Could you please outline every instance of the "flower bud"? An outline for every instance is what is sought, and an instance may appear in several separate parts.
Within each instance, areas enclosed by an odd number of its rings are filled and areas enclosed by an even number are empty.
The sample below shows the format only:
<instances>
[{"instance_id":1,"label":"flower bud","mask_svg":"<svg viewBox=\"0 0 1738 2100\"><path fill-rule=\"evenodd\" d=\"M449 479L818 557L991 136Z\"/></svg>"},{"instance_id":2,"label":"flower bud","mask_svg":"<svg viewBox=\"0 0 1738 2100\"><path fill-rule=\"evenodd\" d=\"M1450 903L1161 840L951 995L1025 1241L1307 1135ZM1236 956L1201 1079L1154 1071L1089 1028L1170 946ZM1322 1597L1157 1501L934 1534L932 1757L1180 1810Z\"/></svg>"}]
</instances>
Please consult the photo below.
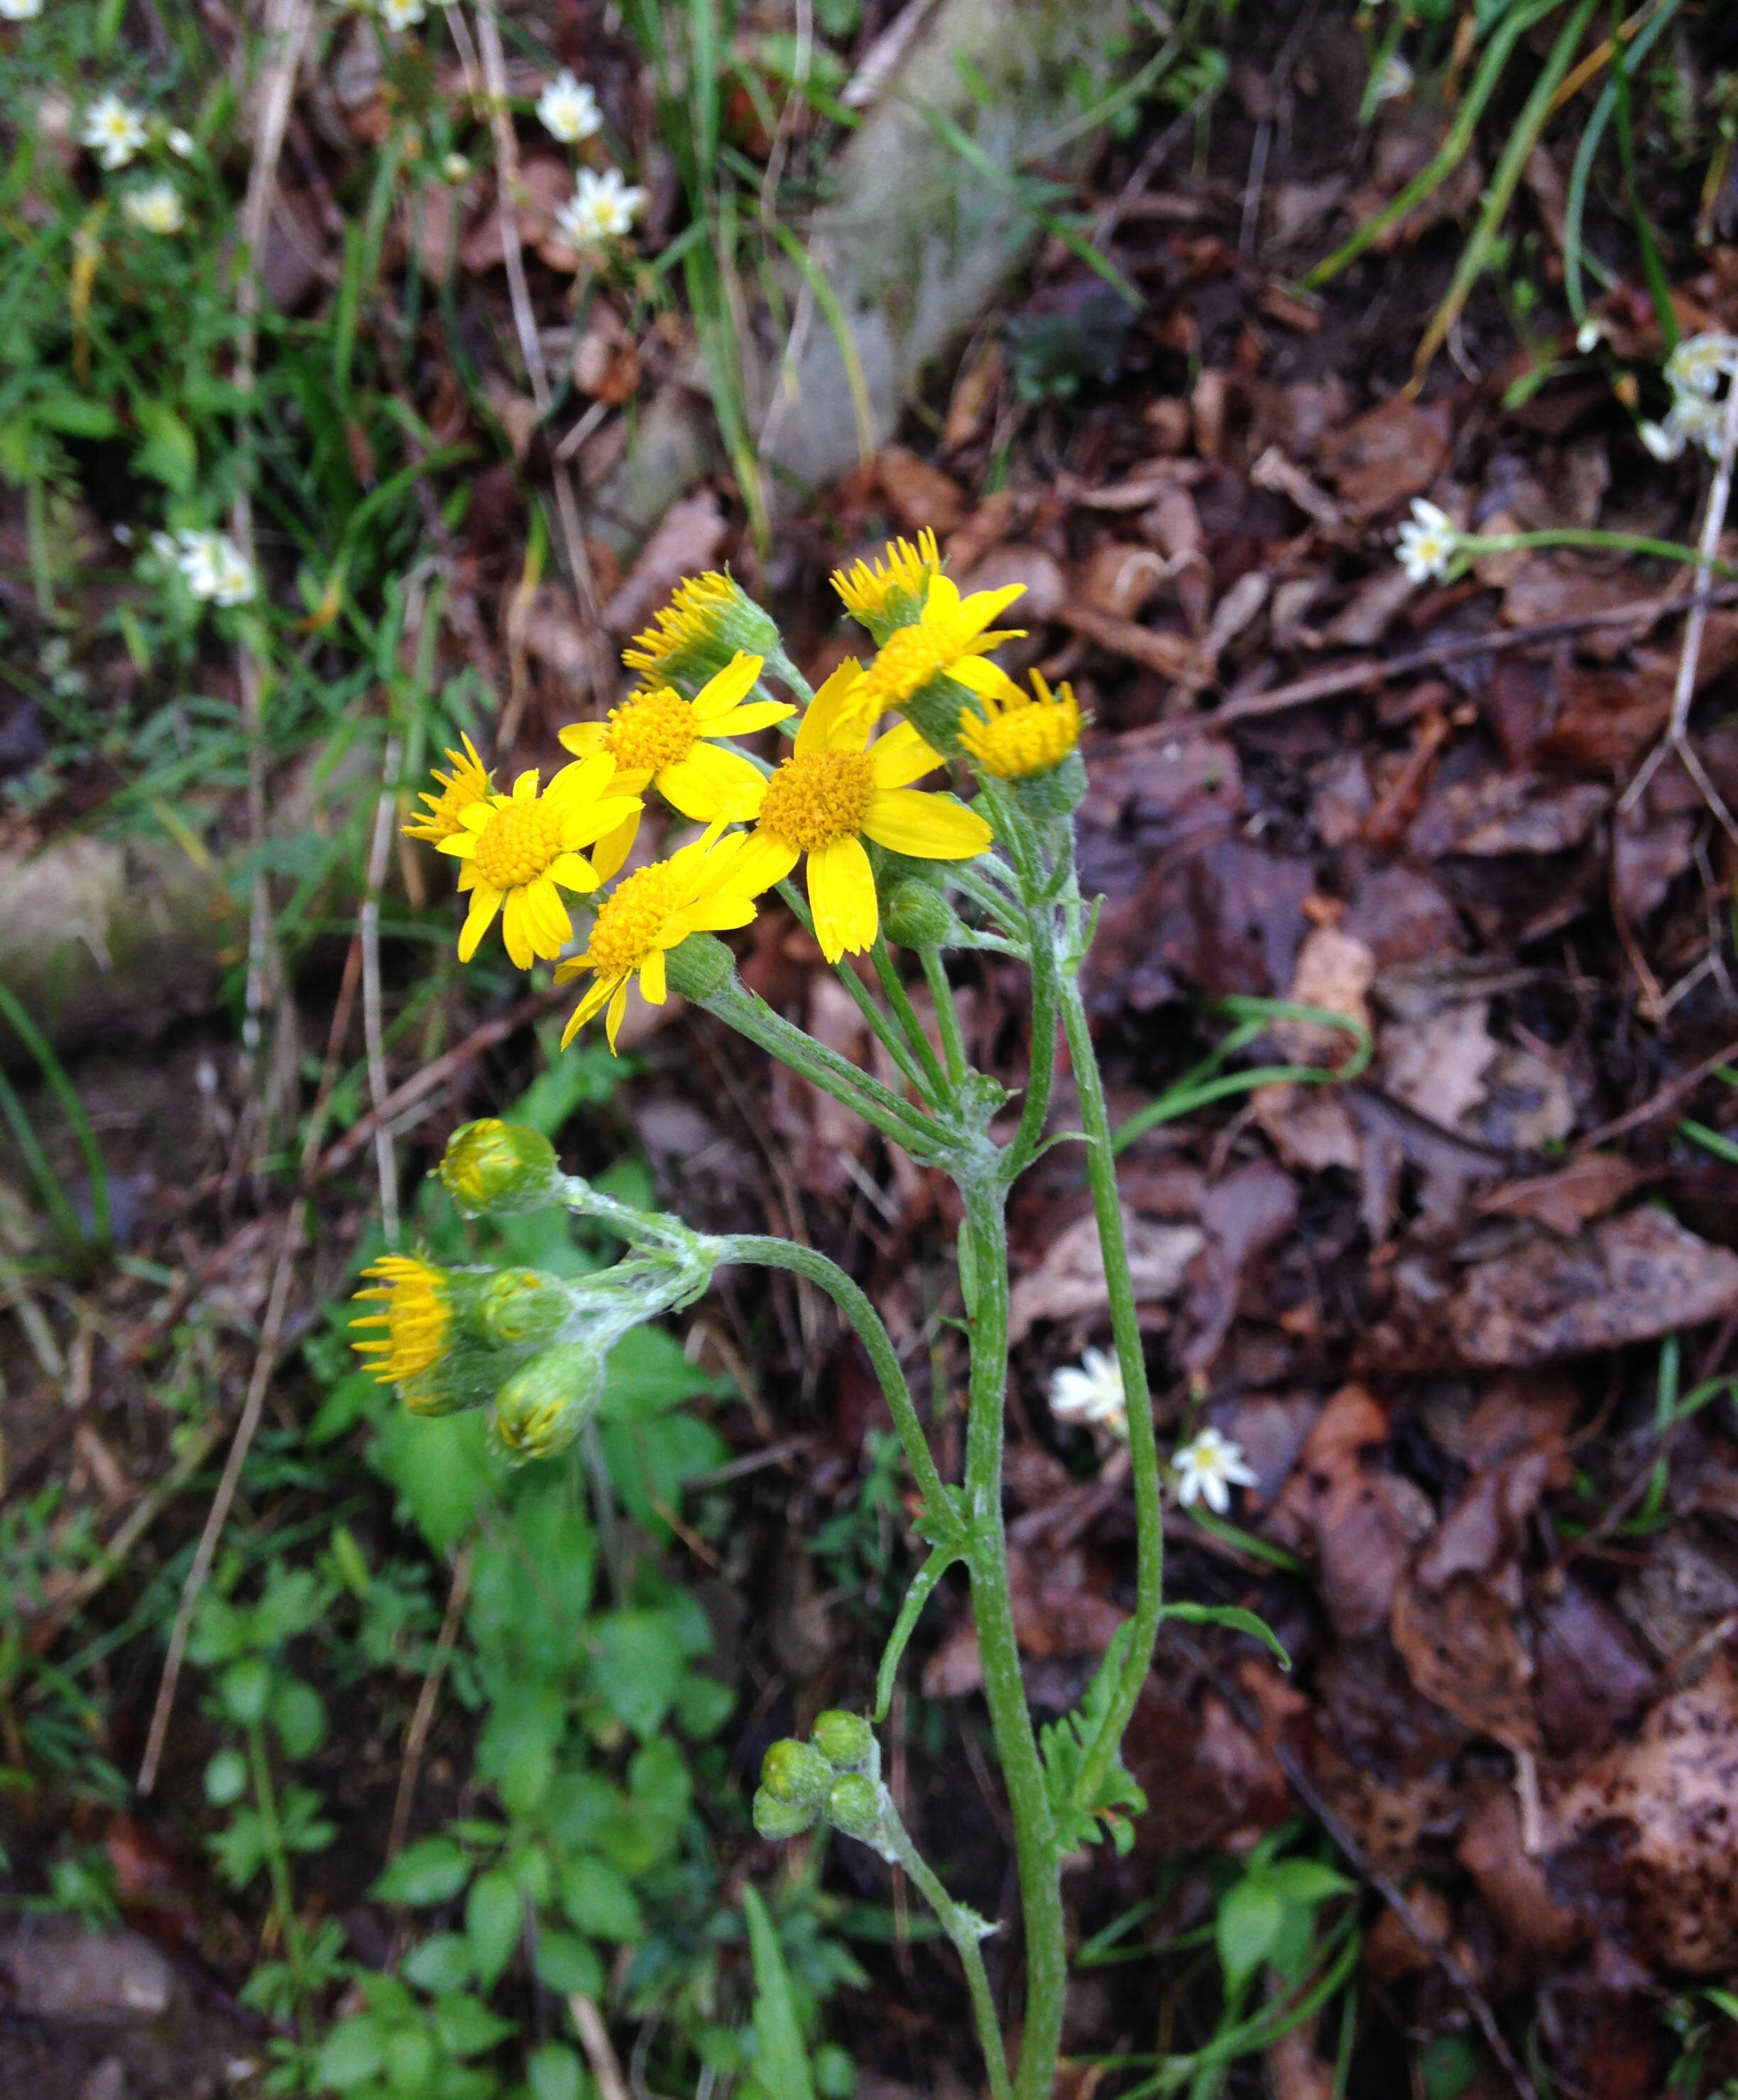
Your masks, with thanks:
<instances>
[{"instance_id":1,"label":"flower bud","mask_svg":"<svg viewBox=\"0 0 1738 2100\"><path fill-rule=\"evenodd\" d=\"M450 1139L439 1169L439 1178L461 1211L473 1216L488 1213L507 1215L547 1208L555 1200L561 1177L554 1149L549 1140L533 1129L487 1118L462 1127Z\"/></svg>"},{"instance_id":2,"label":"flower bud","mask_svg":"<svg viewBox=\"0 0 1738 2100\"><path fill-rule=\"evenodd\" d=\"M491 1443L513 1463L553 1456L568 1447L595 1409L602 1392L604 1361L598 1349L585 1343L562 1343L545 1348L516 1370L497 1390L490 1412Z\"/></svg>"},{"instance_id":3,"label":"flower bud","mask_svg":"<svg viewBox=\"0 0 1738 2100\"><path fill-rule=\"evenodd\" d=\"M1050 772L1009 781L1010 791L1030 815L1038 819L1058 819L1070 817L1085 796L1087 786L1087 770L1078 750L1070 752Z\"/></svg>"},{"instance_id":4,"label":"flower bud","mask_svg":"<svg viewBox=\"0 0 1738 2100\"><path fill-rule=\"evenodd\" d=\"M817 1719L811 1732L811 1745L827 1758L836 1771L860 1769L870 1761L876 1747L874 1735L868 1722L861 1715L839 1709L823 1713Z\"/></svg>"},{"instance_id":5,"label":"flower bud","mask_svg":"<svg viewBox=\"0 0 1738 2100\"><path fill-rule=\"evenodd\" d=\"M560 1278L531 1269L502 1270L489 1278L479 1294L473 1317L478 1327L492 1342L510 1347L533 1344L549 1339L560 1330L570 1311L570 1293Z\"/></svg>"},{"instance_id":6,"label":"flower bud","mask_svg":"<svg viewBox=\"0 0 1738 2100\"><path fill-rule=\"evenodd\" d=\"M960 929L959 920L944 897L930 884L915 877L900 880L886 897L882 924L889 940L900 946L915 950L937 950L955 945Z\"/></svg>"},{"instance_id":7,"label":"flower bud","mask_svg":"<svg viewBox=\"0 0 1738 2100\"><path fill-rule=\"evenodd\" d=\"M794 1739L783 1739L770 1747L764 1758L761 1772L761 1791L777 1800L814 1810L820 1807L835 1776L832 1765L819 1751Z\"/></svg>"},{"instance_id":8,"label":"flower bud","mask_svg":"<svg viewBox=\"0 0 1738 2100\"><path fill-rule=\"evenodd\" d=\"M879 1786L866 1775L850 1771L836 1779L825 1798L824 1812L827 1821L845 1834L871 1844L877 1843L880 1835L881 1806Z\"/></svg>"},{"instance_id":9,"label":"flower bud","mask_svg":"<svg viewBox=\"0 0 1738 2100\"><path fill-rule=\"evenodd\" d=\"M712 933L695 933L688 936L667 953L665 960L668 986L682 997L701 1004L724 990L735 973L734 960L729 947Z\"/></svg>"},{"instance_id":10,"label":"flower bud","mask_svg":"<svg viewBox=\"0 0 1738 2100\"><path fill-rule=\"evenodd\" d=\"M633 638L633 645L623 652L623 664L659 685L694 686L715 675L739 654L768 659L782 648L778 628L770 615L750 598L728 574L710 571L687 579L678 586L671 601L655 615L653 625Z\"/></svg>"},{"instance_id":11,"label":"flower bud","mask_svg":"<svg viewBox=\"0 0 1738 2100\"><path fill-rule=\"evenodd\" d=\"M805 1833L814 1824L818 1811L815 1807L784 1801L762 1787L753 1795L752 1815L756 1832L764 1838L774 1841L789 1839Z\"/></svg>"}]
</instances>

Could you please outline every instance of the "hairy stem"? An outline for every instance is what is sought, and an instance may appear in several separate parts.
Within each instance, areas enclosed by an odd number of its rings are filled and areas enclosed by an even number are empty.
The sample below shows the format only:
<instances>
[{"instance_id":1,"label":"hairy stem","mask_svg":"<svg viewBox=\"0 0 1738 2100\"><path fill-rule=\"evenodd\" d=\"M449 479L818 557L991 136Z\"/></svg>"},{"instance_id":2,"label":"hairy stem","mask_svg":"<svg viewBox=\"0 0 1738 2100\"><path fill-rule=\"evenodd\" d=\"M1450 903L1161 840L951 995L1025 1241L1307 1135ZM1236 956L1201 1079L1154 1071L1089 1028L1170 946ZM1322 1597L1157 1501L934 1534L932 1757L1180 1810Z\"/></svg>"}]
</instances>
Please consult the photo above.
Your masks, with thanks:
<instances>
[{"instance_id":1,"label":"hairy stem","mask_svg":"<svg viewBox=\"0 0 1738 2100\"><path fill-rule=\"evenodd\" d=\"M871 952L871 959L888 1002L922 1066L927 1083L924 1091L933 1098L941 1101L950 1090L950 1081L912 1006L888 947L884 934L878 932Z\"/></svg>"},{"instance_id":2,"label":"hairy stem","mask_svg":"<svg viewBox=\"0 0 1738 2100\"><path fill-rule=\"evenodd\" d=\"M1027 1960L1026 2017L1014 2100L1049 2100L1061 2036L1066 1981L1066 1952L1053 1824L1023 1683L1012 1606L1001 1497L1008 1319L1008 1272L1004 1213L1005 1185L999 1176L974 1175L959 1181L967 1210L963 1233L968 1285L968 1323L971 1338L970 1408L966 1452L967 1557L986 1697L1014 1824Z\"/></svg>"},{"instance_id":3,"label":"hairy stem","mask_svg":"<svg viewBox=\"0 0 1738 2100\"><path fill-rule=\"evenodd\" d=\"M950 1086L956 1088L963 1083L968 1068L958 1010L940 951L926 947L919 953L937 1018Z\"/></svg>"}]
</instances>

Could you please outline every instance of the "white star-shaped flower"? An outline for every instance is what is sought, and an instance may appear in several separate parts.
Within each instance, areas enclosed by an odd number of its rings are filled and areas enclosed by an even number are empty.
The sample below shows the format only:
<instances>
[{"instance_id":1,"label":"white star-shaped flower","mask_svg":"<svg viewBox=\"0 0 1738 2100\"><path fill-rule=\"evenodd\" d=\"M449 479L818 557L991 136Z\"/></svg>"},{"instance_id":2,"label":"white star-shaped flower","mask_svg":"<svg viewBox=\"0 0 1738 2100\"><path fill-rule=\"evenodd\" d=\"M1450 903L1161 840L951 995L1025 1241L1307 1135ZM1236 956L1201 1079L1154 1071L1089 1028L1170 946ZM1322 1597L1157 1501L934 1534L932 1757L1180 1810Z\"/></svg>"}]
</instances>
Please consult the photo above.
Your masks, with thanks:
<instances>
[{"instance_id":1,"label":"white star-shaped flower","mask_svg":"<svg viewBox=\"0 0 1738 2100\"><path fill-rule=\"evenodd\" d=\"M579 170L576 192L557 214L556 228L569 244L580 249L594 248L607 239L630 232L634 216L645 203L646 192L642 187L626 185L619 170L609 167L600 176L588 168Z\"/></svg>"},{"instance_id":2,"label":"white star-shaped flower","mask_svg":"<svg viewBox=\"0 0 1738 2100\"><path fill-rule=\"evenodd\" d=\"M378 0L378 11L382 22L389 31L399 33L421 24L426 20L426 9L422 0Z\"/></svg>"},{"instance_id":3,"label":"white star-shaped flower","mask_svg":"<svg viewBox=\"0 0 1738 2100\"><path fill-rule=\"evenodd\" d=\"M1052 1374L1048 1399L1052 1415L1060 1422L1107 1428L1117 1436L1126 1436L1127 1429L1125 1392L1119 1365L1114 1356L1091 1347L1084 1350L1080 1366L1061 1366Z\"/></svg>"},{"instance_id":4,"label":"white star-shaped flower","mask_svg":"<svg viewBox=\"0 0 1738 2100\"><path fill-rule=\"evenodd\" d=\"M179 126L171 126L165 132L164 142L169 151L176 157L183 160L191 158L196 151L196 142L187 131Z\"/></svg>"},{"instance_id":5,"label":"white star-shaped flower","mask_svg":"<svg viewBox=\"0 0 1738 2100\"><path fill-rule=\"evenodd\" d=\"M81 142L97 154L102 165L111 171L126 166L147 143L148 130L136 112L112 91L99 98L87 111Z\"/></svg>"},{"instance_id":6,"label":"white star-shaped flower","mask_svg":"<svg viewBox=\"0 0 1738 2100\"><path fill-rule=\"evenodd\" d=\"M537 118L554 137L564 143L576 143L593 135L600 130L602 121L592 86L579 82L571 70L565 69L544 87L535 108Z\"/></svg>"},{"instance_id":7,"label":"white star-shaped flower","mask_svg":"<svg viewBox=\"0 0 1738 2100\"><path fill-rule=\"evenodd\" d=\"M1412 503L1412 519L1401 526L1396 553L1409 580L1415 584L1445 577L1458 548L1458 536L1451 520L1440 508L1421 498Z\"/></svg>"},{"instance_id":8,"label":"white star-shaped flower","mask_svg":"<svg viewBox=\"0 0 1738 2100\"><path fill-rule=\"evenodd\" d=\"M1202 1499L1215 1514L1224 1515L1230 1507L1229 1487L1235 1485L1248 1487L1257 1485L1258 1476L1245 1462L1242 1446L1209 1426L1176 1451L1173 1461L1178 1477L1179 1500L1186 1507Z\"/></svg>"},{"instance_id":9,"label":"white star-shaped flower","mask_svg":"<svg viewBox=\"0 0 1738 2100\"><path fill-rule=\"evenodd\" d=\"M0 19L20 22L37 18L42 14L43 0L0 0Z\"/></svg>"},{"instance_id":10,"label":"white star-shaped flower","mask_svg":"<svg viewBox=\"0 0 1738 2100\"><path fill-rule=\"evenodd\" d=\"M187 219L182 197L172 182L161 180L129 191L123 200L123 210L129 219L144 231L165 236L181 231Z\"/></svg>"},{"instance_id":11,"label":"white star-shaped flower","mask_svg":"<svg viewBox=\"0 0 1738 2100\"><path fill-rule=\"evenodd\" d=\"M1663 377L1679 400L1687 395L1712 400L1722 392L1722 381L1738 375L1738 337L1718 332L1709 332L1682 339L1665 363Z\"/></svg>"},{"instance_id":12,"label":"white star-shaped flower","mask_svg":"<svg viewBox=\"0 0 1738 2100\"><path fill-rule=\"evenodd\" d=\"M228 607L250 602L255 594L256 583L253 569L227 534L182 529L172 536L161 533L153 535L152 547L160 556L174 561L193 598Z\"/></svg>"}]
</instances>

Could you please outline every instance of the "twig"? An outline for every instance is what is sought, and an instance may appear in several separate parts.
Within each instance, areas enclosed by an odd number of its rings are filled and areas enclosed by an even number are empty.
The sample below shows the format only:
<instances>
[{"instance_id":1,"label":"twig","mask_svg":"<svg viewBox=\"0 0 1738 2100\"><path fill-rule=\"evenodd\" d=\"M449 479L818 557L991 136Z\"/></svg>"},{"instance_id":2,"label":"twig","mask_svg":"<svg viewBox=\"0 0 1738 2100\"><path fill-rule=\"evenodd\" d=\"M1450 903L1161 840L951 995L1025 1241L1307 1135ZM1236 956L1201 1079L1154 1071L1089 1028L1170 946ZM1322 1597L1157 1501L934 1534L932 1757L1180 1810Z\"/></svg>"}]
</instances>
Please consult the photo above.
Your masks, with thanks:
<instances>
[{"instance_id":1,"label":"twig","mask_svg":"<svg viewBox=\"0 0 1738 2100\"><path fill-rule=\"evenodd\" d=\"M402 745L395 731L386 738L381 793L377 801L358 924L369 1098L377 1114L388 1095L387 1071L384 1047L379 960L379 898L391 842ZM383 1121L374 1132L383 1231L387 1246L396 1249L399 1234L397 1177L391 1127Z\"/></svg>"},{"instance_id":2,"label":"twig","mask_svg":"<svg viewBox=\"0 0 1738 2100\"><path fill-rule=\"evenodd\" d=\"M1617 804L1620 816L1632 809L1645 791L1668 748L1674 752L1728 837L1738 842L1738 822L1728 810L1688 739L1688 721L1711 595L1711 567L1718 555L1720 534L1728 505L1738 446L1738 378L1730 382L1722 426L1721 453L1709 490L1698 545L1696 587L1683 635L1668 730Z\"/></svg>"},{"instance_id":3,"label":"twig","mask_svg":"<svg viewBox=\"0 0 1738 2100\"><path fill-rule=\"evenodd\" d=\"M1708 1057L1667 1083L1641 1105L1596 1128L1577 1142L1576 1151L1584 1154L1632 1129L1640 1127L1674 1109L1684 1096L1722 1067L1738 1059L1738 1041Z\"/></svg>"},{"instance_id":4,"label":"twig","mask_svg":"<svg viewBox=\"0 0 1738 2100\"><path fill-rule=\"evenodd\" d=\"M567 2002L602 2100L629 2100L629 2090L596 2001L582 1992L568 1993Z\"/></svg>"},{"instance_id":5,"label":"twig","mask_svg":"<svg viewBox=\"0 0 1738 2100\"><path fill-rule=\"evenodd\" d=\"M1205 731L1384 683L1391 679L1480 655L1568 638L1590 629L1634 624L1643 629L1678 612L1738 602L1738 585L1705 593L1630 604L1511 629L1498 629L1480 637L1458 637L1396 656L1354 664L1261 692L1233 698L1185 727Z\"/></svg>"},{"instance_id":6,"label":"twig","mask_svg":"<svg viewBox=\"0 0 1738 2100\"><path fill-rule=\"evenodd\" d=\"M391 1821L386 1855L389 1861L396 1857L405 1842L426 1740L434 1717L440 1683L454 1648L470 1587L474 1557L472 1546L467 1543L456 1556L448 1598L431 1663L422 1683L405 1739L400 1777Z\"/></svg>"},{"instance_id":7,"label":"twig","mask_svg":"<svg viewBox=\"0 0 1738 2100\"><path fill-rule=\"evenodd\" d=\"M517 140L508 101L505 57L492 0L476 0L477 38L496 152L497 206L509 297L521 351L540 420L548 417L553 399L524 268L514 203L519 182ZM614 670L605 642L593 573L586 549L570 467L564 461L552 466L552 480L561 528L591 668L593 708L602 708L614 695Z\"/></svg>"}]
</instances>

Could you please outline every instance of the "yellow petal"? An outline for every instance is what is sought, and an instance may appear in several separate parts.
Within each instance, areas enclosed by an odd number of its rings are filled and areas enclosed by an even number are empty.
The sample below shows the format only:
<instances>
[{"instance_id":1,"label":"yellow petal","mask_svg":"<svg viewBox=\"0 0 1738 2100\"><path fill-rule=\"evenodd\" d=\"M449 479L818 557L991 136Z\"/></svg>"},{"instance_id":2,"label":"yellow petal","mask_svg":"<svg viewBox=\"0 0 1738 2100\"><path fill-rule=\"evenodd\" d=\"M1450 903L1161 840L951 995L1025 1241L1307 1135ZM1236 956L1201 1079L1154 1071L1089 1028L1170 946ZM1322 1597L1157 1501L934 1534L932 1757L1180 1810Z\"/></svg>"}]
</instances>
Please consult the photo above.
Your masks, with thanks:
<instances>
[{"instance_id":1,"label":"yellow petal","mask_svg":"<svg viewBox=\"0 0 1738 2100\"><path fill-rule=\"evenodd\" d=\"M545 872L549 881L580 893L588 893L598 888L601 878L591 864L576 852L562 852L550 864Z\"/></svg>"},{"instance_id":2,"label":"yellow petal","mask_svg":"<svg viewBox=\"0 0 1738 2100\"><path fill-rule=\"evenodd\" d=\"M600 977L595 977L567 1021L562 1039L562 1048L567 1048L576 1034L605 1004L615 987L612 981Z\"/></svg>"},{"instance_id":3,"label":"yellow petal","mask_svg":"<svg viewBox=\"0 0 1738 2100\"><path fill-rule=\"evenodd\" d=\"M607 786L614 787L615 760L612 754L602 749L562 767L552 778L546 792L549 800L585 801L597 797Z\"/></svg>"},{"instance_id":4,"label":"yellow petal","mask_svg":"<svg viewBox=\"0 0 1738 2100\"><path fill-rule=\"evenodd\" d=\"M547 871L524 889L526 922L538 955L553 960L572 938L573 927L556 885Z\"/></svg>"},{"instance_id":5,"label":"yellow petal","mask_svg":"<svg viewBox=\"0 0 1738 2100\"><path fill-rule=\"evenodd\" d=\"M589 846L637 813L641 806L637 796L611 796L597 801L577 801L562 805L562 842L564 849Z\"/></svg>"},{"instance_id":6,"label":"yellow petal","mask_svg":"<svg viewBox=\"0 0 1738 2100\"><path fill-rule=\"evenodd\" d=\"M625 1012L629 981L625 977L619 981L610 999L606 1019L607 1039L612 1055L615 1051L619 1032Z\"/></svg>"},{"instance_id":7,"label":"yellow petal","mask_svg":"<svg viewBox=\"0 0 1738 2100\"><path fill-rule=\"evenodd\" d=\"M950 665L947 676L976 694L1005 705L1025 704L1026 695L1002 668L981 655L968 655Z\"/></svg>"},{"instance_id":8,"label":"yellow petal","mask_svg":"<svg viewBox=\"0 0 1738 2100\"><path fill-rule=\"evenodd\" d=\"M474 853L478 842L478 833L474 831L464 831L451 835L436 844L436 851L462 860L470 858Z\"/></svg>"},{"instance_id":9,"label":"yellow petal","mask_svg":"<svg viewBox=\"0 0 1738 2100\"><path fill-rule=\"evenodd\" d=\"M501 903L502 892L480 883L472 891L470 911L459 937L457 952L461 962L470 962Z\"/></svg>"},{"instance_id":10,"label":"yellow petal","mask_svg":"<svg viewBox=\"0 0 1738 2100\"><path fill-rule=\"evenodd\" d=\"M753 922L757 907L752 898L730 883L699 899L683 915L691 931L720 931L743 927Z\"/></svg>"},{"instance_id":11,"label":"yellow petal","mask_svg":"<svg viewBox=\"0 0 1738 2100\"><path fill-rule=\"evenodd\" d=\"M758 895L788 876L800 857L798 849L787 847L757 830L748 836L731 871L730 886L748 895Z\"/></svg>"},{"instance_id":12,"label":"yellow petal","mask_svg":"<svg viewBox=\"0 0 1738 2100\"><path fill-rule=\"evenodd\" d=\"M591 863L598 881L606 881L619 871L632 849L642 818L642 810L637 805L632 813L598 840L592 851Z\"/></svg>"},{"instance_id":13,"label":"yellow petal","mask_svg":"<svg viewBox=\"0 0 1738 2100\"><path fill-rule=\"evenodd\" d=\"M639 968L639 987L642 996L651 1004L662 1005L667 998L667 977L664 951L656 947L646 955Z\"/></svg>"},{"instance_id":14,"label":"yellow petal","mask_svg":"<svg viewBox=\"0 0 1738 2100\"><path fill-rule=\"evenodd\" d=\"M512 792L513 799L534 799L536 795L540 774L538 769L530 769L521 773L515 779Z\"/></svg>"},{"instance_id":15,"label":"yellow petal","mask_svg":"<svg viewBox=\"0 0 1738 2100\"><path fill-rule=\"evenodd\" d=\"M686 757L663 769L655 778L659 793L680 813L700 822L747 822L758 816L765 793L767 781L753 764L743 755L702 742L695 744Z\"/></svg>"},{"instance_id":16,"label":"yellow petal","mask_svg":"<svg viewBox=\"0 0 1738 2100\"><path fill-rule=\"evenodd\" d=\"M600 750L607 731L607 724L593 721L567 726L558 731L558 740L564 749L580 758L589 757Z\"/></svg>"},{"instance_id":17,"label":"yellow petal","mask_svg":"<svg viewBox=\"0 0 1738 2100\"><path fill-rule=\"evenodd\" d=\"M932 748L909 721L900 721L889 733L878 739L869 749L873 780L879 789L902 788L942 764L942 756Z\"/></svg>"},{"instance_id":18,"label":"yellow petal","mask_svg":"<svg viewBox=\"0 0 1738 2100\"><path fill-rule=\"evenodd\" d=\"M849 735L852 724L862 707L856 691L863 675L859 662L847 657L817 690L796 732L794 748L798 756L836 748L861 748L867 737L867 722L863 723L863 735L853 740Z\"/></svg>"},{"instance_id":19,"label":"yellow petal","mask_svg":"<svg viewBox=\"0 0 1738 2100\"><path fill-rule=\"evenodd\" d=\"M759 678L765 659L739 651L733 660L698 690L691 704L697 721L708 725L736 708ZM715 733L709 726L701 732L708 735Z\"/></svg>"},{"instance_id":20,"label":"yellow petal","mask_svg":"<svg viewBox=\"0 0 1738 2100\"><path fill-rule=\"evenodd\" d=\"M972 858L990 845L995 835L986 820L950 797L902 788L877 791L862 821L862 832L884 847L912 857L954 859Z\"/></svg>"},{"instance_id":21,"label":"yellow petal","mask_svg":"<svg viewBox=\"0 0 1738 2100\"><path fill-rule=\"evenodd\" d=\"M809 856L807 886L817 938L828 962L838 962L845 953L860 953L873 945L878 929L878 907L872 871L866 852L857 837L849 837L834 841Z\"/></svg>"},{"instance_id":22,"label":"yellow petal","mask_svg":"<svg viewBox=\"0 0 1738 2100\"><path fill-rule=\"evenodd\" d=\"M709 738L745 735L788 718L797 712L794 706L771 699L748 703L706 723L704 734Z\"/></svg>"},{"instance_id":23,"label":"yellow petal","mask_svg":"<svg viewBox=\"0 0 1738 2100\"><path fill-rule=\"evenodd\" d=\"M517 968L528 970L537 958L527 925L524 890L517 887L507 893L502 913L502 933L509 956Z\"/></svg>"},{"instance_id":24,"label":"yellow petal","mask_svg":"<svg viewBox=\"0 0 1738 2100\"><path fill-rule=\"evenodd\" d=\"M961 601L955 593L960 615L976 631L984 630L1001 611L1026 593L1024 584L1013 584L998 589L977 592Z\"/></svg>"}]
</instances>

